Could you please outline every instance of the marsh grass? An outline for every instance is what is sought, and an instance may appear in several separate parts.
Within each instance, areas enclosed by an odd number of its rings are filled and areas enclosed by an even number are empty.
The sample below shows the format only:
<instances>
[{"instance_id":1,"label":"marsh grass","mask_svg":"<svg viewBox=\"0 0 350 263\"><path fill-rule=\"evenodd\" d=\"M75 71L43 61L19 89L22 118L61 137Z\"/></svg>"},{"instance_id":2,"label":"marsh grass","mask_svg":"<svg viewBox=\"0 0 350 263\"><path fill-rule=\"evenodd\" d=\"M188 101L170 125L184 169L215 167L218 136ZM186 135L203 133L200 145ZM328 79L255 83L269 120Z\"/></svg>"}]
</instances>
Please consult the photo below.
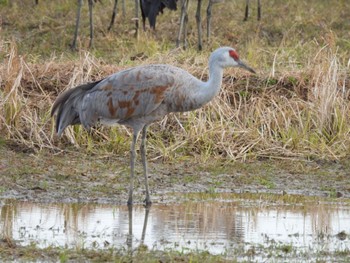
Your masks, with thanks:
<instances>
[{"instance_id":1,"label":"marsh grass","mask_svg":"<svg viewBox=\"0 0 350 263\"><path fill-rule=\"evenodd\" d=\"M78 149L94 153L112 153L123 154L129 150L130 129L120 126L111 128L97 127L89 134L81 126L69 127L60 141L55 137L54 121L50 116L51 105L59 93L82 83L100 79L116 71L139 64L168 63L184 68L199 78L207 79L207 58L211 50L219 45L233 44L241 50L242 57L259 72L256 76L234 69L228 69L225 73L223 87L219 96L206 106L196 111L180 114L171 114L160 122L152 125L149 135L148 150L152 159L166 159L194 157L204 161L217 157L242 160L260 157L315 158L339 159L349 153L349 73L350 65L348 44L350 26L347 21L349 16L343 9L349 5L346 1L334 1L332 9L325 3L320 4L316 0L301 4L296 1L288 1L283 4L274 1L264 4L264 14L271 19L258 23L252 18L245 24L238 19L224 20L232 11L244 9L235 1L228 3L221 16L215 16L213 20L213 31L217 33L206 45L206 50L200 53L195 50L196 39L194 26L189 29L189 50L174 49L176 13L169 13L159 19L157 37L149 32L141 32L138 40L132 38L133 26L131 22L132 14L128 13L123 22L120 16L112 32L107 32L104 28L110 16L102 15L105 6L95 4L96 22L95 49L85 51L87 40L86 29L81 29L80 51L75 53L68 50L74 24L75 10L69 1L61 0L60 6L53 1L34 7L30 1L2 2L3 14L0 47L0 83L1 87L0 116L1 137L35 150L47 148L56 150L67 149L67 145L72 144ZM22 4L34 13L31 17L21 10ZM338 11L338 17L327 20L323 18L328 12L330 16ZM295 16L282 13L294 8ZM83 18L82 27L86 26L87 18ZM20 14L24 19L12 19Z\"/></svg>"}]
</instances>

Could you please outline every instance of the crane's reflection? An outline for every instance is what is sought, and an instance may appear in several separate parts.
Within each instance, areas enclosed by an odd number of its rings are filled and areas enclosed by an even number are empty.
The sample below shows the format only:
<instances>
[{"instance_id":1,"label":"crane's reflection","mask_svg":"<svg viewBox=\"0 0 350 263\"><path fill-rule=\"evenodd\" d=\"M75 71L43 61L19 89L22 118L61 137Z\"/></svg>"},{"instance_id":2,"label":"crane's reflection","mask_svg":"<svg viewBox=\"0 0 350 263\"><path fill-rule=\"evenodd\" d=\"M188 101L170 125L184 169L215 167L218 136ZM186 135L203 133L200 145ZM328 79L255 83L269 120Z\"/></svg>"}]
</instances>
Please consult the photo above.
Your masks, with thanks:
<instances>
[{"instance_id":1,"label":"crane's reflection","mask_svg":"<svg viewBox=\"0 0 350 263\"><path fill-rule=\"evenodd\" d=\"M129 231L127 236L126 243L130 254L133 250L133 238L134 240L133 233L133 209L134 209L132 205L129 205L128 207L128 211L129 229L128 227ZM141 237L139 244L139 246L145 245L144 244L148 220L149 214L151 207L150 205L146 206L145 206L144 210L145 210L144 214L144 218L143 223Z\"/></svg>"},{"instance_id":2,"label":"crane's reflection","mask_svg":"<svg viewBox=\"0 0 350 263\"><path fill-rule=\"evenodd\" d=\"M244 205L232 201L190 202L178 204L153 204L151 208L135 205L131 207L111 205L83 204L43 204L5 200L0 203L0 238L18 243L25 246L33 243L42 248L53 246L72 248L126 249L131 253L141 246L146 245L148 249L163 250L170 249L181 250L186 249L205 250L213 254L226 253L236 247L245 249L248 244L264 245L268 239L283 244L288 244L292 241L294 247L298 247L336 251L343 246L350 246L350 239L340 240L336 235L344 230L347 234L350 227L350 207L321 204L312 204L293 206L272 206Z\"/></svg>"}]
</instances>

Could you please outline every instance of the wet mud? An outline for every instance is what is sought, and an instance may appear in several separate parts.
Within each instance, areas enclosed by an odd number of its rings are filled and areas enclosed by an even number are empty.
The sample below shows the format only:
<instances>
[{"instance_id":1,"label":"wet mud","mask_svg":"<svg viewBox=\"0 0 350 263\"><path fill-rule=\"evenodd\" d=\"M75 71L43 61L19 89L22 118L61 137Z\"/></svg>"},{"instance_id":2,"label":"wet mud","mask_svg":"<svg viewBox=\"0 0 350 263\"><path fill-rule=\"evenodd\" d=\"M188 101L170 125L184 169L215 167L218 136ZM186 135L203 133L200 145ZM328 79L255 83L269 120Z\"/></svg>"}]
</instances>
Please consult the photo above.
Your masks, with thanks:
<instances>
[{"instance_id":1,"label":"wet mud","mask_svg":"<svg viewBox=\"0 0 350 263\"><path fill-rule=\"evenodd\" d=\"M127 157L85 155L74 152L57 153L47 152L20 152L2 146L0 150L0 205L1 209L0 224L1 230L0 257L18 259L35 245L35 253L47 255L46 249L53 248L56 258L62 254L62 249L84 249L98 252L98 257L105 251L139 251L141 246L147 251L175 252L180 254L205 252L209 255L221 255L220 262L243 261L262 261L281 258L293 261L315 259L330 261L349 259L350 236L350 166L346 160L334 162L296 160L256 160L243 163L218 160L209 162L176 160L170 163L152 159L149 163L149 181L153 205L147 210L141 205L145 195L142 173L142 167L138 166L134 195L135 204L130 210L126 205L129 176L129 162ZM107 256L107 261L116 259ZM150 262L158 258L158 253Z\"/></svg>"},{"instance_id":2,"label":"wet mud","mask_svg":"<svg viewBox=\"0 0 350 263\"><path fill-rule=\"evenodd\" d=\"M340 200L350 198L350 166L346 160L339 162L331 162L296 160L271 160L242 162L216 161L204 162L175 160L171 162L163 162L158 160L149 162L149 180L151 195L153 203L168 203L185 201L185 193L265 193L326 197L335 198ZM129 156L121 157L109 155L92 156L69 152L56 154L51 152L29 153L18 152L2 146L0 150L0 173L1 177L0 192L0 198L14 198L18 200L29 200L37 202L69 202L125 204L127 199L127 193L129 178ZM141 166L137 166L134 195L135 203L141 203L144 199L144 183Z\"/></svg>"}]
</instances>

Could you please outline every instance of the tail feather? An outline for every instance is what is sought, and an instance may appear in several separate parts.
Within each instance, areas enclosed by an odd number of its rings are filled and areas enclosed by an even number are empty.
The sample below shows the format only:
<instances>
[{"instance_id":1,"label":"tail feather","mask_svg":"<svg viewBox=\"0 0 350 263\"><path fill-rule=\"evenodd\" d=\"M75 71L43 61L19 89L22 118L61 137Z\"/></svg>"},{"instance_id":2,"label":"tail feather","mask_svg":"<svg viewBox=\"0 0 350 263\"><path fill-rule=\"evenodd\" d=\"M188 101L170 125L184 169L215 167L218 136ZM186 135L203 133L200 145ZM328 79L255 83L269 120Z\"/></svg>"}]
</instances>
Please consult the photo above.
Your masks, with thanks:
<instances>
[{"instance_id":1,"label":"tail feather","mask_svg":"<svg viewBox=\"0 0 350 263\"><path fill-rule=\"evenodd\" d=\"M68 90L59 95L52 106L51 115L52 117L57 111L56 122L56 131L60 137L66 127L70 125L80 124L81 122L79 115L78 109L80 108L80 104L86 92L90 90L98 84L102 80L91 83L84 84Z\"/></svg>"}]
</instances>

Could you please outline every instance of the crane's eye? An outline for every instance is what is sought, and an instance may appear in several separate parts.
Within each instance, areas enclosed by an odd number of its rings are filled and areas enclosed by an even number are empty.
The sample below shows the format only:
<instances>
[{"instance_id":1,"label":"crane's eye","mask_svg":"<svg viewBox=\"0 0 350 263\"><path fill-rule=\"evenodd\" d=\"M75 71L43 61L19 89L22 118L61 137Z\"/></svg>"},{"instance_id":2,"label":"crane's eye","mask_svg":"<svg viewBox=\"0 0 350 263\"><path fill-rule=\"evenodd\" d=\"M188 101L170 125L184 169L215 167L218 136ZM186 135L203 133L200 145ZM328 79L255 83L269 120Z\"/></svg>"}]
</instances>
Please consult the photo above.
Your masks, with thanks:
<instances>
[{"instance_id":1,"label":"crane's eye","mask_svg":"<svg viewBox=\"0 0 350 263\"><path fill-rule=\"evenodd\" d=\"M234 50L229 50L229 54L231 58L232 57L234 60L238 61L239 60L239 56L237 52Z\"/></svg>"}]
</instances>

